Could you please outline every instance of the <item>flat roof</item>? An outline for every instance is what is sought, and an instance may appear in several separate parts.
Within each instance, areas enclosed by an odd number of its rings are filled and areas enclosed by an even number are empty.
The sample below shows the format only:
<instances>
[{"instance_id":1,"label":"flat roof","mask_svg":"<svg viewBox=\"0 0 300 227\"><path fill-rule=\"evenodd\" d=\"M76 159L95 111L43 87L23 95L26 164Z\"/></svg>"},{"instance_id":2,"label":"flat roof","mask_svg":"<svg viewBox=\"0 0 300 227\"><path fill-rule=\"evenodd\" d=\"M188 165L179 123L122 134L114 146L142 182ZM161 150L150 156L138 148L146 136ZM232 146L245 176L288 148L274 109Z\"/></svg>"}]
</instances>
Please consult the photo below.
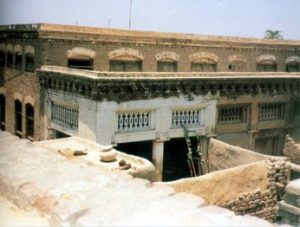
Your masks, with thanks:
<instances>
[{"instance_id":1,"label":"flat roof","mask_svg":"<svg viewBox=\"0 0 300 227\"><path fill-rule=\"evenodd\" d=\"M93 36L108 36L121 37L129 39L146 39L150 40L161 39L166 39L170 41L186 42L190 42L209 41L230 43L245 44L252 44L275 45L300 45L300 40L284 40L268 39L250 38L244 37L222 36L203 35L195 34L175 33L167 32L145 31L118 29L104 28L85 26L53 24L45 23L38 24L24 24L4 25L0 25L0 31L10 31L14 30L21 31L37 31L43 35L41 36L45 36L50 33L55 33L55 36L51 37L59 37L67 33L70 34L76 34L84 37Z\"/></svg>"}]
</instances>

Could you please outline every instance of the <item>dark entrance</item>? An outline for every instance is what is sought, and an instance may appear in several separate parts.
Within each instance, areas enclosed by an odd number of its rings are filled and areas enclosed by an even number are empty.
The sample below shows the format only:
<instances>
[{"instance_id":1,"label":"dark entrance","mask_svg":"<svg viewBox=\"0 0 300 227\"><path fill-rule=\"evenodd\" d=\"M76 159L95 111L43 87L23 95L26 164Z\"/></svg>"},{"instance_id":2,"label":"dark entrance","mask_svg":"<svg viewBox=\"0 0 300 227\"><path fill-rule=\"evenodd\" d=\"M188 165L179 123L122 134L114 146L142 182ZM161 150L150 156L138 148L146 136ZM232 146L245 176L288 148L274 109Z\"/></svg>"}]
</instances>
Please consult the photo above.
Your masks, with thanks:
<instances>
[{"instance_id":1,"label":"dark entrance","mask_svg":"<svg viewBox=\"0 0 300 227\"><path fill-rule=\"evenodd\" d=\"M128 154L144 158L152 162L152 141L142 141L140 142L122 143L118 144L116 148L118 150Z\"/></svg>"},{"instance_id":2,"label":"dark entrance","mask_svg":"<svg viewBox=\"0 0 300 227\"><path fill-rule=\"evenodd\" d=\"M55 130L53 130L52 138L53 137L55 139L65 138L70 137L70 136L62 132Z\"/></svg>"},{"instance_id":3,"label":"dark entrance","mask_svg":"<svg viewBox=\"0 0 300 227\"><path fill-rule=\"evenodd\" d=\"M165 142L164 147L164 153L163 174L163 181L171 181L183 178L191 177L190 171L188 165L187 159L188 149L186 142L184 138L175 138L177 139L172 139L169 141ZM197 141L195 137L191 137L193 138L190 138L191 142L192 150L196 150L194 149L197 148Z\"/></svg>"}]
</instances>

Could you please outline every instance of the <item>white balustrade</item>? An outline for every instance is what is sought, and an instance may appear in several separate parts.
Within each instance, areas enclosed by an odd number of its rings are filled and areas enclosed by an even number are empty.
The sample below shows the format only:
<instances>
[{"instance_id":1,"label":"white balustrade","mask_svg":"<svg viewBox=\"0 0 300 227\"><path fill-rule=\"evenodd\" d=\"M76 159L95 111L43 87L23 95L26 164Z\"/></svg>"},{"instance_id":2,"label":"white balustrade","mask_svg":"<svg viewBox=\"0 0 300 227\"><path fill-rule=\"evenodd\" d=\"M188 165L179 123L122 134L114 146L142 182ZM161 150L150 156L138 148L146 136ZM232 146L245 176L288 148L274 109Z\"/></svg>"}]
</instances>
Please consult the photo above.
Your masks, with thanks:
<instances>
[{"instance_id":1,"label":"white balustrade","mask_svg":"<svg viewBox=\"0 0 300 227\"><path fill-rule=\"evenodd\" d=\"M118 130L135 130L148 129L151 127L150 122L150 112L123 112L118 114Z\"/></svg>"},{"instance_id":2,"label":"white balustrade","mask_svg":"<svg viewBox=\"0 0 300 227\"><path fill-rule=\"evenodd\" d=\"M52 102L52 106L51 119L53 122L65 128L70 128L68 129L76 130L78 127L78 108L66 106Z\"/></svg>"},{"instance_id":3,"label":"white balustrade","mask_svg":"<svg viewBox=\"0 0 300 227\"><path fill-rule=\"evenodd\" d=\"M176 110L172 111L172 127L176 127L187 126L187 127L192 126L201 126L203 123L201 119L202 117L202 113L201 109L196 109L192 110Z\"/></svg>"}]
</instances>

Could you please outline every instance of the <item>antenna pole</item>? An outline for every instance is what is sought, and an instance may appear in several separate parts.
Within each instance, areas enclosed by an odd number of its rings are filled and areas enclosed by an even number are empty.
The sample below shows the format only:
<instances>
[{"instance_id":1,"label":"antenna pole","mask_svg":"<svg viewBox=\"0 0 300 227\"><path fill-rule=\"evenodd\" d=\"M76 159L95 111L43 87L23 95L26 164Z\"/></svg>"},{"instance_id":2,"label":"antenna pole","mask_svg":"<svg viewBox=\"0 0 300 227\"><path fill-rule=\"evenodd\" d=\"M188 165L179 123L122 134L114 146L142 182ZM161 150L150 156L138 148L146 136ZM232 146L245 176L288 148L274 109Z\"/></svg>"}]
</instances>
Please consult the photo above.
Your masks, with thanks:
<instances>
[{"instance_id":1,"label":"antenna pole","mask_svg":"<svg viewBox=\"0 0 300 227\"><path fill-rule=\"evenodd\" d=\"M130 0L130 7L129 20L129 30L131 30L131 22L132 8L132 0Z\"/></svg>"}]
</instances>

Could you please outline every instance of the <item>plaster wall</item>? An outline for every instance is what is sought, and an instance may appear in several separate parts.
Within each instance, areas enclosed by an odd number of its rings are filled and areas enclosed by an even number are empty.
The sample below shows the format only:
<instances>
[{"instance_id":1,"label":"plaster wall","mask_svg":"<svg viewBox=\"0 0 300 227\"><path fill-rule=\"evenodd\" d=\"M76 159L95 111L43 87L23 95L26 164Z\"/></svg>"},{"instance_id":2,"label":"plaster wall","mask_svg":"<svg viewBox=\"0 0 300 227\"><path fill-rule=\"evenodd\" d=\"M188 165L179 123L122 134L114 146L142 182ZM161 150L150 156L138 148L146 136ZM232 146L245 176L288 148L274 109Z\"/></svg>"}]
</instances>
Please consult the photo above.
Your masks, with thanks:
<instances>
[{"instance_id":1,"label":"plaster wall","mask_svg":"<svg viewBox=\"0 0 300 227\"><path fill-rule=\"evenodd\" d=\"M175 138L184 137L183 128L172 126L172 111L177 110L200 110L200 124L189 127L189 136L202 135L207 135L213 133L215 129L215 124L216 98L210 95L196 97L192 100L182 96L166 98L159 98L148 100L138 100L119 103L111 101L106 101L98 102L64 93L52 91L48 93L48 100L54 100L58 102L68 103L78 105L79 111L79 121L78 130L72 132L65 128L61 128L57 125L50 122L51 118L51 102L48 101L47 109L48 123L51 127L71 135L77 135L90 140L103 144L135 142L139 141L158 140L163 141ZM139 111L150 112L150 127L146 129L140 129L122 130L118 129L118 113L134 113Z\"/></svg>"},{"instance_id":2,"label":"plaster wall","mask_svg":"<svg viewBox=\"0 0 300 227\"><path fill-rule=\"evenodd\" d=\"M269 162L263 161L254 163L211 173L195 178L187 178L176 181L164 183L160 183L170 186L175 189L176 192L186 192L194 194L200 196L204 199L206 203L211 204L222 204L237 197L237 195L243 193L252 192L258 189L265 190L267 189L268 179L267 175Z\"/></svg>"}]
</instances>

